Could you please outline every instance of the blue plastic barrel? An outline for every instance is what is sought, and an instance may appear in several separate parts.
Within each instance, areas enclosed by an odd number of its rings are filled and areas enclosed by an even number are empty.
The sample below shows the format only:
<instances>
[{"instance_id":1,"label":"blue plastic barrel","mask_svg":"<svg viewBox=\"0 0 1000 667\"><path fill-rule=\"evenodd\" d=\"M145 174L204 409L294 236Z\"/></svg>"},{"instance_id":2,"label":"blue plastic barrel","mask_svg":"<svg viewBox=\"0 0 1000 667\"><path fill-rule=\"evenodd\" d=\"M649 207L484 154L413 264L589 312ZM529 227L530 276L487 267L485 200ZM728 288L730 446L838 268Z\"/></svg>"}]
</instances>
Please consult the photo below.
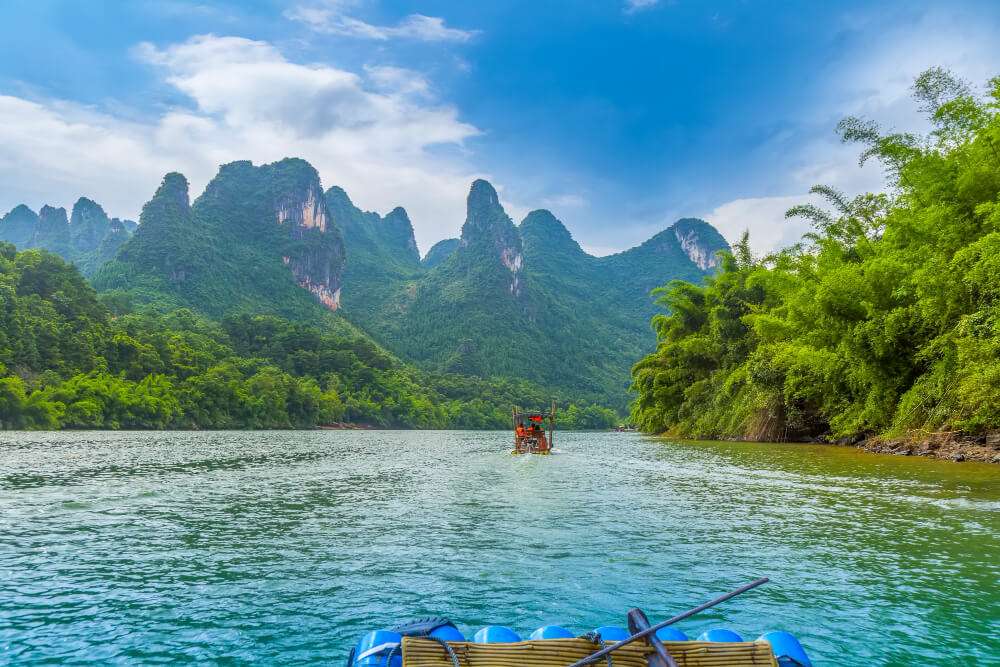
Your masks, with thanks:
<instances>
[{"instance_id":1,"label":"blue plastic barrel","mask_svg":"<svg viewBox=\"0 0 1000 667\"><path fill-rule=\"evenodd\" d=\"M699 641L720 642L742 642L744 641L740 635L733 631L722 628L715 628L702 633L698 638Z\"/></svg>"},{"instance_id":2,"label":"blue plastic barrel","mask_svg":"<svg viewBox=\"0 0 1000 667\"><path fill-rule=\"evenodd\" d=\"M631 636L628 631L621 627L615 626L602 626L595 629L594 631L600 635L602 640L609 642L617 642L626 639Z\"/></svg>"},{"instance_id":3,"label":"blue plastic barrel","mask_svg":"<svg viewBox=\"0 0 1000 667\"><path fill-rule=\"evenodd\" d=\"M553 639L574 638L575 636L572 632L558 625L548 625L537 628L530 636L531 640Z\"/></svg>"},{"instance_id":4,"label":"blue plastic barrel","mask_svg":"<svg viewBox=\"0 0 1000 667\"><path fill-rule=\"evenodd\" d=\"M453 624L446 624L434 629L429 635L431 637L450 642L461 642L466 640L464 636Z\"/></svg>"},{"instance_id":5,"label":"blue plastic barrel","mask_svg":"<svg viewBox=\"0 0 1000 667\"><path fill-rule=\"evenodd\" d=\"M671 626L667 626L662 628L655 633L656 637L662 641L689 641L689 637L683 632Z\"/></svg>"},{"instance_id":6,"label":"blue plastic barrel","mask_svg":"<svg viewBox=\"0 0 1000 667\"><path fill-rule=\"evenodd\" d=\"M780 667L812 667L812 664L800 642L792 634L782 631L771 631L762 635L759 639L769 643Z\"/></svg>"},{"instance_id":7,"label":"blue plastic barrel","mask_svg":"<svg viewBox=\"0 0 1000 667\"><path fill-rule=\"evenodd\" d=\"M520 636L516 632L510 628L505 626L486 626L476 632L473 641L476 643L484 643L488 644L495 643L510 643L522 641Z\"/></svg>"},{"instance_id":8,"label":"blue plastic barrel","mask_svg":"<svg viewBox=\"0 0 1000 667\"><path fill-rule=\"evenodd\" d=\"M355 648L353 667L402 667L401 643L402 639L401 634L385 630L377 630L365 634L359 641ZM391 663L386 661L391 651L392 655Z\"/></svg>"}]
</instances>

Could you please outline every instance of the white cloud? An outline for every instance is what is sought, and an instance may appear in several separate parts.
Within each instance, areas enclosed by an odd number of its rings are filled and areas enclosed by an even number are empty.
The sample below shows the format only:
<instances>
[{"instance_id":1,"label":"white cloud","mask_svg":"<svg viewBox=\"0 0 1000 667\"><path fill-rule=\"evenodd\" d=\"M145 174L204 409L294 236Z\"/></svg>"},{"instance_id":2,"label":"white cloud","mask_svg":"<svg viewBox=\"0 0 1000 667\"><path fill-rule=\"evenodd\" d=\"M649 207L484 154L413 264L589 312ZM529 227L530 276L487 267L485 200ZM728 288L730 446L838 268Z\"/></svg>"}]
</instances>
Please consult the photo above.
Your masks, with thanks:
<instances>
[{"instance_id":1,"label":"white cloud","mask_svg":"<svg viewBox=\"0 0 1000 667\"><path fill-rule=\"evenodd\" d=\"M555 209L577 209L586 207L589 203L585 196L575 193L566 193L562 194L552 195L542 199L543 206Z\"/></svg>"},{"instance_id":2,"label":"white cloud","mask_svg":"<svg viewBox=\"0 0 1000 667\"><path fill-rule=\"evenodd\" d=\"M994 27L957 11L932 9L910 22L898 22L888 29L877 7L866 14L845 14L841 28L870 34L871 43L831 64L818 74L823 84L815 98L815 107L795 111L802 117L813 118L812 124L778 136L760 150L762 160L774 172L773 189L779 192L802 192L800 195L739 198L722 204L702 216L715 225L730 242L737 240L744 229L749 228L752 248L761 254L796 243L810 227L804 220L784 220L784 211L796 204L811 202L828 209L826 203L805 193L815 184L829 185L851 196L870 191L883 191L887 185L882 166L873 160L862 168L858 165L859 146L842 144L833 130L838 120L851 114L877 121L886 130L924 132L930 128L911 97L913 80L923 71L934 66L943 66L978 87L996 73L996 63L1000 61L1000 41L996 40Z\"/></svg>"},{"instance_id":3,"label":"white cloud","mask_svg":"<svg viewBox=\"0 0 1000 667\"><path fill-rule=\"evenodd\" d=\"M632 13L651 8L659 4L660 0L625 0L624 6L626 13Z\"/></svg>"},{"instance_id":4,"label":"white cloud","mask_svg":"<svg viewBox=\"0 0 1000 667\"><path fill-rule=\"evenodd\" d=\"M365 71L372 84L380 90L413 95L426 96L431 95L431 86L429 81L421 74L413 70L392 66L365 66Z\"/></svg>"},{"instance_id":5,"label":"white cloud","mask_svg":"<svg viewBox=\"0 0 1000 667\"><path fill-rule=\"evenodd\" d=\"M384 41L396 38L433 42L467 42L479 32L448 27L443 18L414 13L407 16L394 26L382 26L369 23L348 15L346 11L353 3L333 1L320 4L298 5L285 13L286 18L306 24L309 28L318 33L342 35L366 39Z\"/></svg>"},{"instance_id":6,"label":"white cloud","mask_svg":"<svg viewBox=\"0 0 1000 667\"><path fill-rule=\"evenodd\" d=\"M475 172L465 164L463 143L480 131L459 119L456 108L433 100L422 76L400 69L372 68L362 75L323 64L302 64L288 61L272 44L240 38L204 35L162 49L146 43L136 48L137 56L160 70L166 82L190 98L191 108L175 108L145 122L128 121L111 114L56 100L35 101L7 96L0 99L0 210L24 201L36 207L43 203L64 204L83 194L103 203L111 215L135 216L168 170L182 171L192 183L193 195L200 191L222 163L245 158L261 164L290 156L303 157L318 169L325 185L342 185L359 206L385 211L399 204L408 207L422 247L456 233L464 217L464 197Z\"/></svg>"},{"instance_id":7,"label":"white cloud","mask_svg":"<svg viewBox=\"0 0 1000 667\"><path fill-rule=\"evenodd\" d=\"M711 211L700 216L717 228L730 244L735 243L745 230L749 230L751 246L755 252L762 255L778 249L792 245L800 240L803 234L810 230L808 221L797 219L785 219L785 211L798 204L809 203L822 204L809 194L739 199L725 203Z\"/></svg>"}]
</instances>

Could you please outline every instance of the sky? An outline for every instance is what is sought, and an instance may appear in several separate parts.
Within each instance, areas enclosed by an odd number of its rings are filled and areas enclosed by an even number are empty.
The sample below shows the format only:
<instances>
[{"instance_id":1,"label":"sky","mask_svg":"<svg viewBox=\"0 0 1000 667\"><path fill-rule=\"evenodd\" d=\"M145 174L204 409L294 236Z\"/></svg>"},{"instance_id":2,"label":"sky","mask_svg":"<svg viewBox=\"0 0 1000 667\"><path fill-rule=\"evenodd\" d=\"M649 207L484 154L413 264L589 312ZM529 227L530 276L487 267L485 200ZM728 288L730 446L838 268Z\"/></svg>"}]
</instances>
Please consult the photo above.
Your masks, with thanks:
<instances>
[{"instance_id":1,"label":"sky","mask_svg":"<svg viewBox=\"0 0 1000 667\"><path fill-rule=\"evenodd\" d=\"M806 223L783 219L789 206L810 200L809 187L824 183L852 195L885 187L879 165L858 166L858 147L840 144L834 126L846 115L860 115L897 130L923 130L926 126L910 97L912 80L930 66L945 66L978 88L1000 71L1000 3L979 1L771 2L748 0L590 0L530 2L364 0L59 2L40 0L0 3L0 214L18 204L70 206L80 195L97 200L113 216L135 219L167 171L185 173L196 197L223 163L247 158L258 164L295 155L315 165L325 186L341 185L359 207L384 213L401 204L409 212L422 253L438 240L459 235L469 184L476 178L490 179L515 222L534 208L548 208L563 221L585 249L601 256L637 245L681 217L703 217L733 242L747 229L756 252L764 253L796 242Z\"/></svg>"}]
</instances>

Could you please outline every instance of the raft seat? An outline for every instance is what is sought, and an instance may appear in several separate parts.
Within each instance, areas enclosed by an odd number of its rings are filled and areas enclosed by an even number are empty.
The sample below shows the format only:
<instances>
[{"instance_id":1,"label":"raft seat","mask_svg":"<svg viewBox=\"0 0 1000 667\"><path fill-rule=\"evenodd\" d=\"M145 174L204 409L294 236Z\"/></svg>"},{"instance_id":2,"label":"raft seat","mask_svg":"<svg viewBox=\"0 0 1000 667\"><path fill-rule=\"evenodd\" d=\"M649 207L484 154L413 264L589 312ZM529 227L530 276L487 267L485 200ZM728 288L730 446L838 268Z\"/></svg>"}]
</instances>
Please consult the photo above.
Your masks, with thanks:
<instances>
[{"instance_id":1,"label":"raft seat","mask_svg":"<svg viewBox=\"0 0 1000 667\"><path fill-rule=\"evenodd\" d=\"M468 642L448 642L462 667L565 667L596 652L600 647L587 640L575 638L526 641L504 644L479 644ZM730 643L699 641L664 641L664 645L679 667L779 667L769 643L763 641ZM403 667L455 667L442 645L435 641L416 637L404 637L402 645ZM614 667L647 667L647 656L653 652L653 648L639 641L623 647L611 654ZM607 661L603 659L594 664L600 667L607 665Z\"/></svg>"}]
</instances>

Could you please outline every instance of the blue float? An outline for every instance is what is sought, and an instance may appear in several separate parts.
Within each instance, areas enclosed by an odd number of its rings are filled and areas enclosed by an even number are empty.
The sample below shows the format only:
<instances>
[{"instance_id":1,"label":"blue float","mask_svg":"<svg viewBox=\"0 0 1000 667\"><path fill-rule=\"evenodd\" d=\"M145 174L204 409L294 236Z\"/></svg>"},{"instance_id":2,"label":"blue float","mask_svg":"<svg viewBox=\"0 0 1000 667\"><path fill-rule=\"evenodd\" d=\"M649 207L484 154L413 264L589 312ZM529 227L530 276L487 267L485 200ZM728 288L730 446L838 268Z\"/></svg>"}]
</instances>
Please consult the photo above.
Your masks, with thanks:
<instances>
[{"instance_id":1,"label":"blue float","mask_svg":"<svg viewBox=\"0 0 1000 667\"><path fill-rule=\"evenodd\" d=\"M662 628L655 633L656 637L662 641L689 641L689 637L683 632L671 626L667 626Z\"/></svg>"},{"instance_id":2,"label":"blue float","mask_svg":"<svg viewBox=\"0 0 1000 667\"><path fill-rule=\"evenodd\" d=\"M466 640L462 632L457 629L453 624L446 624L438 627L429 633L429 637L451 642L462 642Z\"/></svg>"},{"instance_id":3,"label":"blue float","mask_svg":"<svg viewBox=\"0 0 1000 667\"><path fill-rule=\"evenodd\" d=\"M628 631L621 627L617 626L602 626L595 629L594 632L598 633L602 640L610 642L618 642L626 639L631 636Z\"/></svg>"},{"instance_id":4,"label":"blue float","mask_svg":"<svg viewBox=\"0 0 1000 667\"><path fill-rule=\"evenodd\" d=\"M496 626L485 626L475 633L473 642L478 643L484 643L488 644L495 643L512 643L522 641L521 637L511 628L504 626L494 625Z\"/></svg>"},{"instance_id":5,"label":"blue float","mask_svg":"<svg viewBox=\"0 0 1000 667\"><path fill-rule=\"evenodd\" d=\"M431 618L395 626L393 630L382 629L369 632L362 636L352 651L348 663L349 667L402 667L402 645L403 635L417 637L425 636L448 642L466 642L464 634L453 624L445 619ZM812 664L800 642L790 633L782 631L770 631L760 636L757 641L768 641L779 667L812 667ZM484 644L516 643L522 641L520 635L508 626L491 625L482 628L475 633L473 642ZM571 631L559 625L548 625L537 628L529 637L535 641L569 639L577 636ZM723 628L713 628L700 634L696 640L719 643L739 643L745 641L737 632ZM602 640L609 643L621 642L631 635L624 627L607 625L596 628L593 632L599 634ZM691 641L686 633L670 625L656 631L656 637L662 641L677 642Z\"/></svg>"},{"instance_id":6,"label":"blue float","mask_svg":"<svg viewBox=\"0 0 1000 667\"><path fill-rule=\"evenodd\" d=\"M740 635L733 631L722 628L715 628L702 633L698 638L699 641L720 642L742 642L744 641Z\"/></svg>"},{"instance_id":7,"label":"blue float","mask_svg":"<svg viewBox=\"0 0 1000 667\"><path fill-rule=\"evenodd\" d=\"M574 638L576 635L570 631L558 625L548 625L537 628L530 636L530 640L555 639Z\"/></svg>"},{"instance_id":8,"label":"blue float","mask_svg":"<svg viewBox=\"0 0 1000 667\"><path fill-rule=\"evenodd\" d=\"M812 664L800 642L790 633L782 631L771 631L760 636L758 639L769 643L780 667L812 667Z\"/></svg>"},{"instance_id":9,"label":"blue float","mask_svg":"<svg viewBox=\"0 0 1000 667\"><path fill-rule=\"evenodd\" d=\"M356 667L402 667L401 643L402 637L399 633L383 630L377 630L365 634L359 641L355 648L351 664ZM391 662L387 659L391 653Z\"/></svg>"}]
</instances>

